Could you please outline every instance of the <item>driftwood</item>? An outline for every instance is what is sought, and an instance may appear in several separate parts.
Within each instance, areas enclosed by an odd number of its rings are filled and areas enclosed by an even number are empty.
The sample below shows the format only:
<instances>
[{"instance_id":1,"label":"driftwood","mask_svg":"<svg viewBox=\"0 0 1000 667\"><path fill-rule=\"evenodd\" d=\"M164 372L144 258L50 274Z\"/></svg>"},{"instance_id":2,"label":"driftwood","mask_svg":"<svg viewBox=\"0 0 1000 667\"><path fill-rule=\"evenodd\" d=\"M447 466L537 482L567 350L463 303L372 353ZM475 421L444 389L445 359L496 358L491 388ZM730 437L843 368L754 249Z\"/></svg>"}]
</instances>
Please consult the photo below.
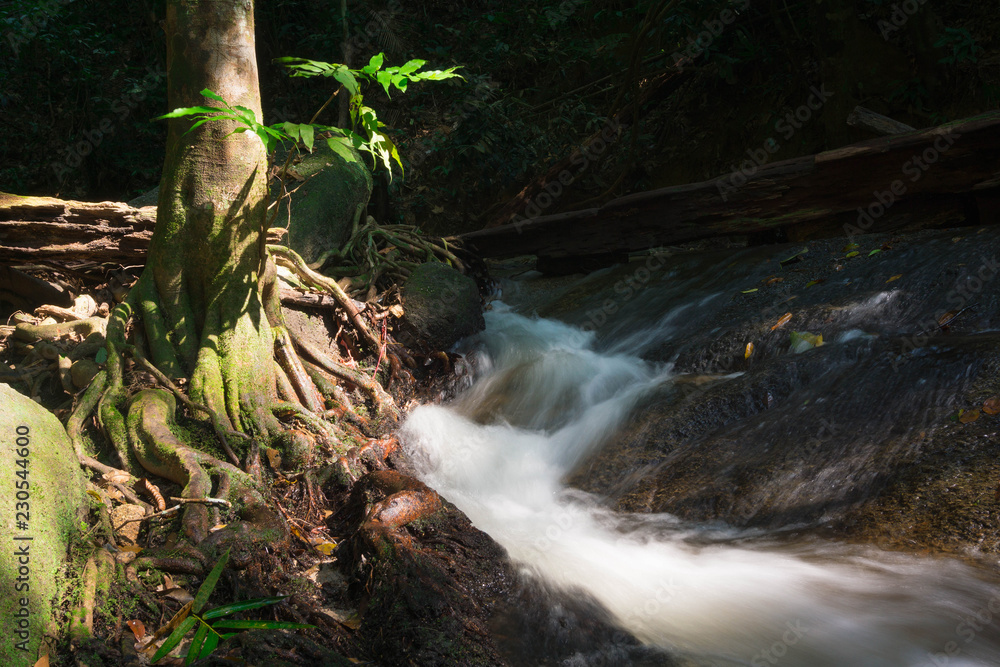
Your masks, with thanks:
<instances>
[{"instance_id":1,"label":"driftwood","mask_svg":"<svg viewBox=\"0 0 1000 667\"><path fill-rule=\"evenodd\" d=\"M128 264L143 261L151 238L156 216L156 207L135 208L119 202L79 202L46 197L25 197L0 193L0 261L7 263L60 260L87 260Z\"/></svg>"},{"instance_id":2,"label":"driftwood","mask_svg":"<svg viewBox=\"0 0 1000 667\"><path fill-rule=\"evenodd\" d=\"M0 192L0 264L81 262L141 264L145 261L156 220L156 205L136 208L120 202L84 202L45 197L20 196ZM268 243L277 243L286 229L277 228L268 230Z\"/></svg>"},{"instance_id":3,"label":"driftwood","mask_svg":"<svg viewBox=\"0 0 1000 667\"><path fill-rule=\"evenodd\" d=\"M847 122L850 126L869 130L877 134L886 135L900 134L916 130L911 126L905 124L861 106L856 106L848 117Z\"/></svg>"},{"instance_id":4,"label":"driftwood","mask_svg":"<svg viewBox=\"0 0 1000 667\"><path fill-rule=\"evenodd\" d=\"M731 174L708 181L643 192L616 199L599 208L539 217L511 225L464 234L457 238L484 257L506 257L532 254L547 258L574 257L633 251L713 237L812 227L818 235L855 234L896 229L916 224L935 225L988 222L1000 192L1000 169L995 158L1000 152L1000 112L994 112L934 128L874 139L821 153L770 164L744 163L747 172Z\"/></svg>"}]
</instances>

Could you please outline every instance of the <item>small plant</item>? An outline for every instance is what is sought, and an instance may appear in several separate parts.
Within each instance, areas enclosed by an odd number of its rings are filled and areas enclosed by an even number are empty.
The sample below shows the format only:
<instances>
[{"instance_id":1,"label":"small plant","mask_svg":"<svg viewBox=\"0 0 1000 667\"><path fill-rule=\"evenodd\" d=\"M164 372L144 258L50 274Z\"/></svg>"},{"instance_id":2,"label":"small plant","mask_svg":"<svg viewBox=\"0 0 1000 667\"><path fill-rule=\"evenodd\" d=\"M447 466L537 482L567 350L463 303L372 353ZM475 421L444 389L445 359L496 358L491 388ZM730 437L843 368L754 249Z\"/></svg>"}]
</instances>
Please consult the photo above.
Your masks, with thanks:
<instances>
[{"instance_id":1,"label":"small plant","mask_svg":"<svg viewBox=\"0 0 1000 667\"><path fill-rule=\"evenodd\" d=\"M951 49L951 54L940 59L939 62L945 64L959 64L963 62L978 62L978 53L982 50L978 45L967 28L955 28L945 27L943 35L933 44L937 48Z\"/></svg>"},{"instance_id":2,"label":"small plant","mask_svg":"<svg viewBox=\"0 0 1000 667\"><path fill-rule=\"evenodd\" d=\"M173 630L151 659L152 664L158 662L177 646L188 632L198 626L183 664L188 665L199 659L205 658L212 654L221 642L234 636L241 630L264 629L301 629L315 627L311 625L287 622L254 620L227 620L223 618L238 612L254 610L280 602L289 596L277 596L234 603L214 608L202 613L229 558L228 549L216 564L203 583L194 599L181 609L168 624Z\"/></svg>"},{"instance_id":3,"label":"small plant","mask_svg":"<svg viewBox=\"0 0 1000 667\"><path fill-rule=\"evenodd\" d=\"M197 119L188 132L207 122L226 120L235 121L238 125L234 133L253 132L263 143L268 153L273 152L278 142L289 140L302 142L309 151L313 150L316 131L330 134L327 143L332 150L348 160L354 160L349 148L370 152L375 161L374 168L380 160L391 175L391 161L395 161L402 170L403 165L395 146L383 132L384 124L379 120L375 110L365 105L359 81L368 81L380 84L388 95L393 87L404 93L410 81L441 80L461 76L454 73L455 67L444 70L419 71L427 62L416 58L401 66L382 68L384 57L381 52L371 58L368 65L360 69L351 69L344 65L291 57L276 59L292 71L293 77L329 76L341 84L308 123L301 124L288 122L267 126L258 121L253 110L238 105L233 107L219 95L207 89L201 91L202 95L220 103L221 107L197 106L177 109L154 120L187 117ZM316 124L315 120L343 88L350 94L351 128L345 128ZM364 137L354 130L363 131Z\"/></svg>"}]
</instances>

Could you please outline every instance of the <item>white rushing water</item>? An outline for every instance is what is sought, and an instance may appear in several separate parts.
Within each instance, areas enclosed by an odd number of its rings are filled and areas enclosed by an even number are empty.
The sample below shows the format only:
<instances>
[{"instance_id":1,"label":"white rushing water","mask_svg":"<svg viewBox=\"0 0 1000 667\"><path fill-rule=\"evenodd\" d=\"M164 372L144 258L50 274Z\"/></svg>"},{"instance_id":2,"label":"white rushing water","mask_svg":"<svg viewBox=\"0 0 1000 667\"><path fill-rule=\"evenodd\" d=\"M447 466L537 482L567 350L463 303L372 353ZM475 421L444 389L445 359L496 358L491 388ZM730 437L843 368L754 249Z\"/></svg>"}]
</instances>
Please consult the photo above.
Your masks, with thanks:
<instances>
[{"instance_id":1,"label":"white rushing water","mask_svg":"<svg viewBox=\"0 0 1000 667\"><path fill-rule=\"evenodd\" d=\"M810 667L835 666L1000 665L1000 584L956 560L890 554L806 538L794 543L713 526L690 526L664 515L620 515L603 508L595 498L564 486L564 475L615 434L639 399L672 377L669 367L649 364L624 352L595 352L593 335L555 321L522 317L499 303L487 316L487 331L469 344L479 358L474 385L449 406L419 406L408 418L401 433L423 480L464 511L474 523L504 546L515 561L534 574L563 587L583 589L602 603L625 628L644 641L663 646L699 665L780 665Z\"/></svg>"}]
</instances>

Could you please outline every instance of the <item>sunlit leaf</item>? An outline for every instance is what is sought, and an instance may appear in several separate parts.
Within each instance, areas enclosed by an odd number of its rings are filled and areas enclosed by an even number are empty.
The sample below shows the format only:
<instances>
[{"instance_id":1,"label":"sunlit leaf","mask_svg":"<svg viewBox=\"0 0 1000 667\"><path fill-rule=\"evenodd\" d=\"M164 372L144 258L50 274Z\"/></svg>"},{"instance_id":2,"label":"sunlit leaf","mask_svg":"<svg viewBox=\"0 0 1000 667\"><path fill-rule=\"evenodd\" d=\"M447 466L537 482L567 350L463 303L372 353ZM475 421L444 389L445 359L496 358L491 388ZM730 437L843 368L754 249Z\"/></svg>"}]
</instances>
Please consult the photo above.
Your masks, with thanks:
<instances>
[{"instance_id":1,"label":"sunlit leaf","mask_svg":"<svg viewBox=\"0 0 1000 667\"><path fill-rule=\"evenodd\" d=\"M209 89L206 88L199 92L201 95L222 103L226 104L225 100L220 96Z\"/></svg>"},{"instance_id":2,"label":"sunlit leaf","mask_svg":"<svg viewBox=\"0 0 1000 667\"><path fill-rule=\"evenodd\" d=\"M754 350L754 346L753 342L748 342L745 349L745 353L744 358L747 359L752 355Z\"/></svg>"},{"instance_id":3,"label":"sunlit leaf","mask_svg":"<svg viewBox=\"0 0 1000 667\"><path fill-rule=\"evenodd\" d=\"M140 620L130 620L126 621L126 625L133 633L137 641L144 639L146 632L143 622Z\"/></svg>"},{"instance_id":4,"label":"sunlit leaf","mask_svg":"<svg viewBox=\"0 0 1000 667\"><path fill-rule=\"evenodd\" d=\"M772 331L782 326L791 320L792 314L789 312L784 315L778 320L776 324L771 327Z\"/></svg>"}]
</instances>

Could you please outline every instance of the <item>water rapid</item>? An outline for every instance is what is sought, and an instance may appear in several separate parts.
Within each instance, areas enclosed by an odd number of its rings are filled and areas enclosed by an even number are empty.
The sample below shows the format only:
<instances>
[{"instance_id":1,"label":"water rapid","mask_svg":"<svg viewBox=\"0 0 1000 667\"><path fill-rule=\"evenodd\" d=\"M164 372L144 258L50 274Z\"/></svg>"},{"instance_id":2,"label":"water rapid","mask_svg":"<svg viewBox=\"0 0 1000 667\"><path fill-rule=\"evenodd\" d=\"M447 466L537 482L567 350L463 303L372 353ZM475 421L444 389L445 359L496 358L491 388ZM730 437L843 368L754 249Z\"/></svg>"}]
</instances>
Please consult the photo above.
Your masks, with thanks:
<instances>
[{"instance_id":1,"label":"water rapid","mask_svg":"<svg viewBox=\"0 0 1000 667\"><path fill-rule=\"evenodd\" d=\"M710 297L700 295L610 343L599 344L593 332L555 320L524 316L499 302L486 314L487 331L463 344L475 370L472 385L450 404L419 406L408 417L401 434L422 479L465 512L477 526L497 540L524 571L564 588L585 591L608 609L619 624L644 642L664 647L689 665L834 666L1000 665L1000 581L990 573L951 558L913 556L829 541L810 534L733 528L723 523L687 523L667 514L629 514L613 512L599 498L565 485L566 476L601 447L613 447L615 436L645 398L676 380L671 364L643 360L634 351L668 335L687 310Z\"/></svg>"}]
</instances>

